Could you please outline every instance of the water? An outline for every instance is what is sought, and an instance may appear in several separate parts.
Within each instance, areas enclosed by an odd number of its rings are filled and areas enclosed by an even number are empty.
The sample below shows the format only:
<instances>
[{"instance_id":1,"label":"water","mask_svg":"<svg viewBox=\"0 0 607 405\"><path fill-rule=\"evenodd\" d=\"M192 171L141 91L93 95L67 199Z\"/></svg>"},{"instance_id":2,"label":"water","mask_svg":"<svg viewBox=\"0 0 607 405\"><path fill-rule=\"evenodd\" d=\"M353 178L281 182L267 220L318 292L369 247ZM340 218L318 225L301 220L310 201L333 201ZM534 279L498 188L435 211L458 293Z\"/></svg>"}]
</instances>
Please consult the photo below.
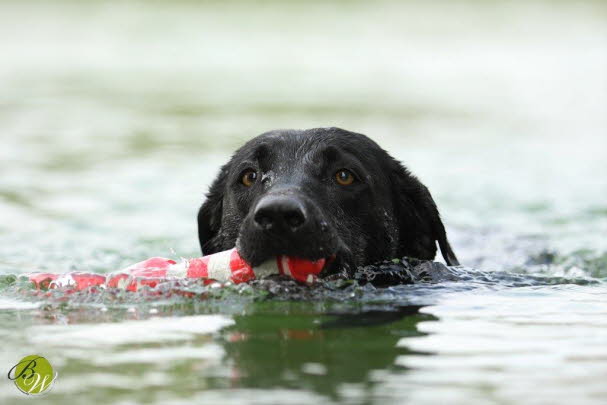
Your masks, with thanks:
<instances>
[{"instance_id":1,"label":"water","mask_svg":"<svg viewBox=\"0 0 607 405\"><path fill-rule=\"evenodd\" d=\"M43 353L61 375L45 403L279 403L564 403L601 404L607 400L607 174L607 9L603 2L379 2L203 2L6 2L0 3L0 227L0 368L9 369L21 356ZM383 288L352 286L299 289L287 283L268 282L220 290L189 284L167 287L160 296L93 294L41 298L15 284L13 275L34 270L107 272L151 256L189 257L198 255L195 215L209 182L233 149L255 134L274 128L303 128L334 125L368 134L412 169L433 192L463 268L456 271L461 281ZM28 400L6 379L0 380L0 403L19 403Z\"/></svg>"}]
</instances>

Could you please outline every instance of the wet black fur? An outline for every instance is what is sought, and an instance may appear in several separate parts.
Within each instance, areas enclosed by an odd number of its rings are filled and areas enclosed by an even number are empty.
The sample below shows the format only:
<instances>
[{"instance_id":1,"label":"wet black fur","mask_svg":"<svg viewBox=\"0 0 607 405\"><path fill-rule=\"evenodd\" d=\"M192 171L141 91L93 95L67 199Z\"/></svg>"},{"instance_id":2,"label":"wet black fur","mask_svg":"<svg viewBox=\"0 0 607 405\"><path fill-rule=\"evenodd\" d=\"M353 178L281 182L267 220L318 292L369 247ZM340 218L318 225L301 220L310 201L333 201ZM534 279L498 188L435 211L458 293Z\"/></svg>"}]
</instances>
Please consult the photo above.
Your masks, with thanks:
<instances>
[{"instance_id":1,"label":"wet black fur","mask_svg":"<svg viewBox=\"0 0 607 405\"><path fill-rule=\"evenodd\" d=\"M324 274L353 269L389 258L411 257L428 260L434 259L438 244L448 265L459 265L449 243L439 213L428 189L399 162L366 136L337 128L319 128L306 130L278 130L265 133L252 139L236 151L228 163L223 166L212 184L198 215L199 240L203 254L211 254L237 246L242 257L254 266L275 255L284 254L313 260L335 256L335 260L325 270ZM253 211L263 196L279 196L296 199L306 209L307 225L295 234L269 234L258 227L253 219ZM348 187L336 183L334 174L343 168L354 172L357 180ZM245 187L241 181L243 172L251 167L261 175L251 187Z\"/></svg>"}]
</instances>

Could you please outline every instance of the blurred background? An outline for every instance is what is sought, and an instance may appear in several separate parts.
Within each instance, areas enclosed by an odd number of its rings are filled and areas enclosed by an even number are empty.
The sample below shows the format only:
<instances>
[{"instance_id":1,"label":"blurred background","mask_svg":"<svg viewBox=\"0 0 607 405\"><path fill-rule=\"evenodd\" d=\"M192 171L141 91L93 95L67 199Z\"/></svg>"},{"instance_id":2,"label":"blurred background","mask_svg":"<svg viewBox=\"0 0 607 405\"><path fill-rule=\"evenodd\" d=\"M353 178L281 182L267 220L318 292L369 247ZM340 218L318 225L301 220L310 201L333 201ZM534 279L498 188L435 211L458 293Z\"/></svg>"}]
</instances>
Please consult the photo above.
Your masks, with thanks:
<instances>
[{"instance_id":1,"label":"blurred background","mask_svg":"<svg viewBox=\"0 0 607 405\"><path fill-rule=\"evenodd\" d=\"M570 250L602 243L595 235L607 231L604 202L607 194L607 7L603 1L511 2L290 1L64 2L4 2L0 3L0 139L0 202L3 261L41 266L53 256L53 265L62 268L72 260L80 266L114 265L125 253L153 242L154 255L169 249L186 256L198 253L194 218L209 181L234 149L253 136L270 129L336 126L369 135L402 161L431 188L464 264L483 265L488 258L481 256L510 242L494 236L537 236L552 239L555 224L559 234L550 247Z\"/></svg>"},{"instance_id":2,"label":"blurred background","mask_svg":"<svg viewBox=\"0 0 607 405\"><path fill-rule=\"evenodd\" d=\"M0 271L15 274L36 269L109 271L150 256L199 256L195 217L210 181L233 150L252 137L270 129L336 126L369 135L412 170L430 188L441 211L454 248L462 264L485 270L519 270L550 257L570 264L553 270L553 275L606 277L607 213L607 3L603 1L543 1L0 1Z\"/></svg>"}]
</instances>

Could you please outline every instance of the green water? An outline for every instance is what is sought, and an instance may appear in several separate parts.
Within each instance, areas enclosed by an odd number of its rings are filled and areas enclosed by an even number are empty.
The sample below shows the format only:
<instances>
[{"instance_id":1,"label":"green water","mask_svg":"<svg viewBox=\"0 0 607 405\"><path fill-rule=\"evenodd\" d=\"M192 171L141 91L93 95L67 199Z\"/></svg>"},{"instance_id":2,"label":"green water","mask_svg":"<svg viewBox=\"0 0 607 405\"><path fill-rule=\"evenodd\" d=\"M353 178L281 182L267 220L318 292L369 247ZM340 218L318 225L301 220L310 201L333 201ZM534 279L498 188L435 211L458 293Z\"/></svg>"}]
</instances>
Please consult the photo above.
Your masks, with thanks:
<instances>
[{"instance_id":1,"label":"green water","mask_svg":"<svg viewBox=\"0 0 607 405\"><path fill-rule=\"evenodd\" d=\"M44 403L164 404L437 403L539 404L552 403L601 404L607 401L607 153L607 9L603 2L120 2L0 2L0 370L7 372L22 356L44 354L60 376ZM313 290L269 282L220 290L189 283L166 286L159 295L105 293L39 297L13 277L32 270L109 272L151 256L184 257L199 256L195 216L210 181L232 151L250 137L270 129L336 126L368 134L404 163L429 186L441 210L454 249L465 268L456 271L462 282L391 287L321 286ZM29 400L4 377L0 379L0 403L24 403Z\"/></svg>"}]
</instances>

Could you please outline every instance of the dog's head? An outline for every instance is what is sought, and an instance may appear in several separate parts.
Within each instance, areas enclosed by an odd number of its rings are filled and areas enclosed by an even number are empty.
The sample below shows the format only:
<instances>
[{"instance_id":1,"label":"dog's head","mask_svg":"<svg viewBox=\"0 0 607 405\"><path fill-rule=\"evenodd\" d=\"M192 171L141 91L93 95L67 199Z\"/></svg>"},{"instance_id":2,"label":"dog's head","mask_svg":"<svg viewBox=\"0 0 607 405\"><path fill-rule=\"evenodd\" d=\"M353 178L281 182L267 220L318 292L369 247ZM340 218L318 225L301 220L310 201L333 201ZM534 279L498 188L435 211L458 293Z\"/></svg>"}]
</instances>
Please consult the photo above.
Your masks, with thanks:
<instances>
[{"instance_id":1,"label":"dog's head","mask_svg":"<svg viewBox=\"0 0 607 405\"><path fill-rule=\"evenodd\" d=\"M279 130L265 133L251 140L235 152L229 162L222 167L198 213L199 239L203 254L210 254L236 247L243 258L254 267L273 256L286 255L313 260L329 258L324 274L368 264L386 259L406 256L430 260L435 257L437 240L447 264L458 265L457 260L449 245L437 208L427 188L402 165L366 136L336 128L322 128L306 130Z\"/></svg>"}]
</instances>

